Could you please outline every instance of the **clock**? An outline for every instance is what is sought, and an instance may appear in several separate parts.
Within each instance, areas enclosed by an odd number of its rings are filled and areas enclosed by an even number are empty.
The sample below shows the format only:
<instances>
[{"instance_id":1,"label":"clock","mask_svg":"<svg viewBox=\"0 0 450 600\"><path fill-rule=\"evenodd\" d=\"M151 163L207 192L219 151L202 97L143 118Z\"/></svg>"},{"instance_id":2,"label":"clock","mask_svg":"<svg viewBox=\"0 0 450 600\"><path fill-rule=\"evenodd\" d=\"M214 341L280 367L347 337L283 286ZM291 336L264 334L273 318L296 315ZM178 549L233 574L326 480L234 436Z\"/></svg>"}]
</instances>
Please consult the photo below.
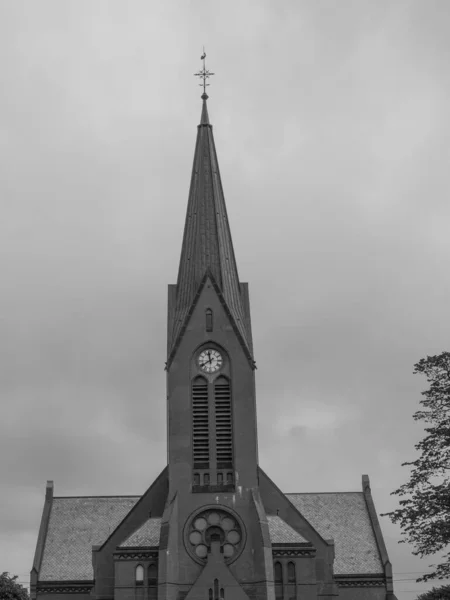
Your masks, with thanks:
<instances>
[{"instance_id":1,"label":"clock","mask_svg":"<svg viewBox=\"0 0 450 600\"><path fill-rule=\"evenodd\" d=\"M206 349L199 354L198 360L198 364L201 370L208 373L213 373L217 371L221 368L223 360L221 354L217 350L213 349Z\"/></svg>"}]
</instances>

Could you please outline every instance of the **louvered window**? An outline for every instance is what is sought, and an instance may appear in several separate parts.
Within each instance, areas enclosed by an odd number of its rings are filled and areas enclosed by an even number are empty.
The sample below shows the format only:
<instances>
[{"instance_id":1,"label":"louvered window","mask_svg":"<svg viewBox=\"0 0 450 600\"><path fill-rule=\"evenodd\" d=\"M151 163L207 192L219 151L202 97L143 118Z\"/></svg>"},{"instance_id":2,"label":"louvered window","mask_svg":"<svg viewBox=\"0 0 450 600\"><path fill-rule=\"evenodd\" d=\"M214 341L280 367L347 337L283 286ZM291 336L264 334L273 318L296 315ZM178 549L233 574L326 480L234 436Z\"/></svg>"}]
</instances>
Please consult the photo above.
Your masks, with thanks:
<instances>
[{"instance_id":1,"label":"louvered window","mask_svg":"<svg viewBox=\"0 0 450 600\"><path fill-rule=\"evenodd\" d=\"M232 468L233 464L232 423L231 391L229 381L224 377L219 377L216 381L214 387L215 409L216 441L216 449L217 469L223 469Z\"/></svg>"},{"instance_id":2,"label":"louvered window","mask_svg":"<svg viewBox=\"0 0 450 600\"><path fill-rule=\"evenodd\" d=\"M193 434L192 438L193 446L193 460L195 469L200 469L209 468L209 418L208 395L208 388L206 380L200 376L193 380L192 389L192 416Z\"/></svg>"}]
</instances>

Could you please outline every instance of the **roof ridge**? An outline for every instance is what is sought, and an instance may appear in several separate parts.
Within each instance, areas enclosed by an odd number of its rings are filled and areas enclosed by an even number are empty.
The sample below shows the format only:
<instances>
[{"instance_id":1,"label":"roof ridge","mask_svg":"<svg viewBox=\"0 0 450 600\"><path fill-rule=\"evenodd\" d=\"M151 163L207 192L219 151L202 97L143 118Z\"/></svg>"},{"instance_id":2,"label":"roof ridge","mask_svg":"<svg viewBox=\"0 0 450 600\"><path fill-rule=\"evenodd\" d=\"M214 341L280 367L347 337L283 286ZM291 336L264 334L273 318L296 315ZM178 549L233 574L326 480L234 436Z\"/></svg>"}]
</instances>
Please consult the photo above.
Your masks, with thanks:
<instances>
[{"instance_id":1,"label":"roof ridge","mask_svg":"<svg viewBox=\"0 0 450 600\"><path fill-rule=\"evenodd\" d=\"M54 496L53 499L72 499L93 498L139 498L142 496L140 495L89 495L85 496Z\"/></svg>"},{"instance_id":2,"label":"roof ridge","mask_svg":"<svg viewBox=\"0 0 450 600\"><path fill-rule=\"evenodd\" d=\"M354 493L359 494L363 494L363 492L361 491L349 490L351 491L338 491L316 492L284 492L285 495L309 495L328 494L352 494Z\"/></svg>"}]
</instances>

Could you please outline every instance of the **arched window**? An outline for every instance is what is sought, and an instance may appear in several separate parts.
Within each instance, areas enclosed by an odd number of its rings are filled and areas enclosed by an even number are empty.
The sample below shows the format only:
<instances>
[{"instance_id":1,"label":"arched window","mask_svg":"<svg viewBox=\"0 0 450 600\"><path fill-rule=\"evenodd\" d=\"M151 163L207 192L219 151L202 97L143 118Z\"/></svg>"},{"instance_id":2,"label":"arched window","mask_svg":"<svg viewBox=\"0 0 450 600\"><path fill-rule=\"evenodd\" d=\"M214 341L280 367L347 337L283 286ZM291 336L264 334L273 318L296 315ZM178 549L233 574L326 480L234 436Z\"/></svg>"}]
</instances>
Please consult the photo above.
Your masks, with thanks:
<instances>
[{"instance_id":1,"label":"arched window","mask_svg":"<svg viewBox=\"0 0 450 600\"><path fill-rule=\"evenodd\" d=\"M215 579L214 582L214 595L215 599L219 600L219 583L218 579Z\"/></svg>"},{"instance_id":2,"label":"arched window","mask_svg":"<svg viewBox=\"0 0 450 600\"><path fill-rule=\"evenodd\" d=\"M275 592L275 596L276 600L282 600L284 595L283 590L283 572L282 565L279 561L274 564L274 572Z\"/></svg>"},{"instance_id":3,"label":"arched window","mask_svg":"<svg viewBox=\"0 0 450 600\"><path fill-rule=\"evenodd\" d=\"M144 568L142 565L138 565L136 568L135 573L135 577L136 585L143 585L144 581Z\"/></svg>"},{"instance_id":4,"label":"arched window","mask_svg":"<svg viewBox=\"0 0 450 600\"><path fill-rule=\"evenodd\" d=\"M208 386L207 382L204 378L199 376L194 379L192 383L192 440L194 469L209 469L209 417L208 394Z\"/></svg>"},{"instance_id":5,"label":"arched window","mask_svg":"<svg viewBox=\"0 0 450 600\"><path fill-rule=\"evenodd\" d=\"M296 576L295 563L293 562L288 562L287 569L287 579L289 584L295 584L296 582Z\"/></svg>"},{"instance_id":6,"label":"arched window","mask_svg":"<svg viewBox=\"0 0 450 600\"><path fill-rule=\"evenodd\" d=\"M206 327L206 331L208 332L212 332L213 330L213 311L209 308L205 311Z\"/></svg>"}]
</instances>

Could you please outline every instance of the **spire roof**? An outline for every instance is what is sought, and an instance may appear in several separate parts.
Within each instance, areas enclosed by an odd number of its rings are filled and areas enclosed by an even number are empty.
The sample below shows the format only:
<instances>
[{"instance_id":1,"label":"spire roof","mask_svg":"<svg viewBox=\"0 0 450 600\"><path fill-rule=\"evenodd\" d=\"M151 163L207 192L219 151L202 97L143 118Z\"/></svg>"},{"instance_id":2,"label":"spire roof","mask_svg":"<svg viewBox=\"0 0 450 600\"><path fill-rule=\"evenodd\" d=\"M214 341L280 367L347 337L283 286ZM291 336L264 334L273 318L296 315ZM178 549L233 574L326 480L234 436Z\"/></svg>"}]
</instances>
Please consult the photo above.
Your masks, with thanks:
<instances>
[{"instance_id":1,"label":"spire roof","mask_svg":"<svg viewBox=\"0 0 450 600\"><path fill-rule=\"evenodd\" d=\"M251 338L250 327L237 268L213 135L207 108L207 93L202 96L203 104L200 122L198 128L182 247L177 282L173 316L169 330L169 359L176 345L195 300L200 287L208 275L220 293L242 341L251 357Z\"/></svg>"}]
</instances>

